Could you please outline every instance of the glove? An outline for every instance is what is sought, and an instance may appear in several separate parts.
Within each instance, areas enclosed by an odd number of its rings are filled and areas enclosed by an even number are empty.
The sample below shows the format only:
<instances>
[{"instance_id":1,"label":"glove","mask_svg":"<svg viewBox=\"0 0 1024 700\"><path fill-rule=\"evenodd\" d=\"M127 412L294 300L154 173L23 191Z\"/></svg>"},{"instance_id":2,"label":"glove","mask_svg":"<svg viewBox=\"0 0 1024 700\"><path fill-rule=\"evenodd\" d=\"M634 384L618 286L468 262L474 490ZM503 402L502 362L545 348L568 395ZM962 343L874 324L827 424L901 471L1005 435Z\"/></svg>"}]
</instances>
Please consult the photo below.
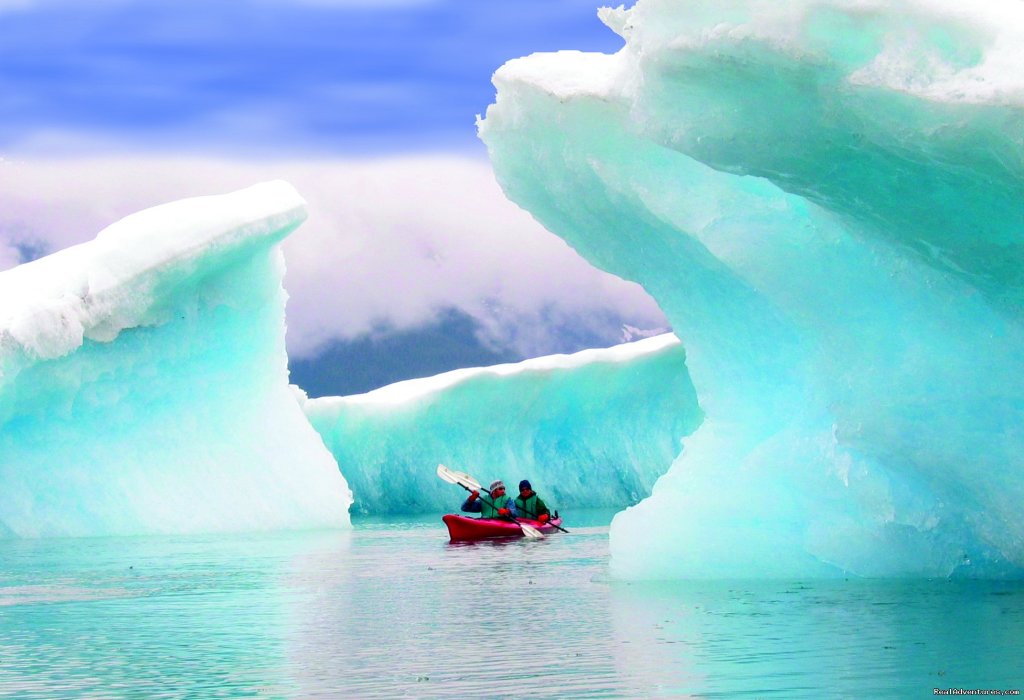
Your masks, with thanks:
<instances>
[{"instance_id":1,"label":"glove","mask_svg":"<svg viewBox=\"0 0 1024 700\"><path fill-rule=\"evenodd\" d=\"M473 502L475 500L479 497L479 493L477 490L472 490L468 499L469 502Z\"/></svg>"},{"instance_id":2,"label":"glove","mask_svg":"<svg viewBox=\"0 0 1024 700\"><path fill-rule=\"evenodd\" d=\"M498 514L502 516L509 516L511 511L507 508L501 508L498 510Z\"/></svg>"},{"instance_id":3,"label":"glove","mask_svg":"<svg viewBox=\"0 0 1024 700\"><path fill-rule=\"evenodd\" d=\"M550 518L549 514L545 513L546 514L542 514L538 517L538 521L542 523L546 523L548 522Z\"/></svg>"}]
</instances>

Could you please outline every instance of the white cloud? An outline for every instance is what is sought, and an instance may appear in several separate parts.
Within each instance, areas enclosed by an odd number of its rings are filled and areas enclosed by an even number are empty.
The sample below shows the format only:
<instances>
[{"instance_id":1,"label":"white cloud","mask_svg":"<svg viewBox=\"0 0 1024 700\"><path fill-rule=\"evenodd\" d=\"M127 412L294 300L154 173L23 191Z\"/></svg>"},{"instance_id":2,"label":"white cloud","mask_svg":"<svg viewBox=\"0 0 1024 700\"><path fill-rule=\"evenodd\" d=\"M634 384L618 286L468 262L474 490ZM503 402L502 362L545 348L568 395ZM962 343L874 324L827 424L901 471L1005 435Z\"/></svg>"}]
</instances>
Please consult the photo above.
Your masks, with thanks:
<instances>
[{"instance_id":1,"label":"white cloud","mask_svg":"<svg viewBox=\"0 0 1024 700\"><path fill-rule=\"evenodd\" d=\"M453 306L478 319L496 344L510 345L526 355L547 352L545 337L561 325L586 325L614 315L646 327L666 324L655 304L638 286L593 269L568 247L504 197L485 161L464 158L435 156L382 159L260 163L195 159L103 158L0 162L0 267L12 263L11 244L45 244L51 251L92 238L101 228L134 211L178 198L231 191L266 179L283 178L293 183L309 202L309 220L284 243L287 263L289 350L297 356L308 355L333 338L354 338L385 325L400 329L427 323L442 310Z\"/></svg>"}]
</instances>

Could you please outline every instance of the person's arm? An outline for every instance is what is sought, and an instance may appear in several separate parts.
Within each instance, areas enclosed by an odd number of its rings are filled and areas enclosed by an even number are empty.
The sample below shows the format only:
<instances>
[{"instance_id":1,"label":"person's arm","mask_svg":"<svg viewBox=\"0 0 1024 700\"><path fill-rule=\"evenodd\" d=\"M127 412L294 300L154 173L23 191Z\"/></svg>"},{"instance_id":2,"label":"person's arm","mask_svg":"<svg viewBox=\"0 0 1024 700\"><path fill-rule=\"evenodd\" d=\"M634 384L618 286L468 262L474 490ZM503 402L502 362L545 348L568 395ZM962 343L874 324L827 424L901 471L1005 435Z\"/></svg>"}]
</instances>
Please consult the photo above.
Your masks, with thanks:
<instances>
[{"instance_id":1,"label":"person's arm","mask_svg":"<svg viewBox=\"0 0 1024 700\"><path fill-rule=\"evenodd\" d=\"M537 511L535 515L538 517L545 514L550 516L550 511L542 499L538 496L536 503L536 507Z\"/></svg>"},{"instance_id":2,"label":"person's arm","mask_svg":"<svg viewBox=\"0 0 1024 700\"><path fill-rule=\"evenodd\" d=\"M534 517L537 520L541 522L547 522L550 518L550 511L544 502L538 497L536 501L536 506L537 512Z\"/></svg>"},{"instance_id":3,"label":"person's arm","mask_svg":"<svg viewBox=\"0 0 1024 700\"><path fill-rule=\"evenodd\" d=\"M470 495L462 505L460 509L464 512L471 512L478 513L482 512L482 504L480 500L478 500L479 493L475 490L470 493Z\"/></svg>"}]
</instances>

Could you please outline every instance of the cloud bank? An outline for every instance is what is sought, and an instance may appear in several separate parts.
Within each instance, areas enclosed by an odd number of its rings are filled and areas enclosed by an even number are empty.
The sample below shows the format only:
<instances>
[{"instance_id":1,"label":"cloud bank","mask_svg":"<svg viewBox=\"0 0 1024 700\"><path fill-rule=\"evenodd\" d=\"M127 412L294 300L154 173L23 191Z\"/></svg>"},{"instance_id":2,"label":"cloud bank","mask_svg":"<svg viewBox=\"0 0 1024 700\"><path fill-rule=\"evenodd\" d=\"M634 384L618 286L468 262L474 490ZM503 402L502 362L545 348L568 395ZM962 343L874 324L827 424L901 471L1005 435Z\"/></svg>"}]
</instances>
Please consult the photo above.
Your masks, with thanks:
<instances>
[{"instance_id":1,"label":"cloud bank","mask_svg":"<svg viewBox=\"0 0 1024 700\"><path fill-rule=\"evenodd\" d=\"M485 342L529 357L559 350L558 337L567 332L607 336L609 325L661 330L668 325L654 302L639 286L596 270L502 195L485 160L450 156L395 157L386 159L260 162L152 157L87 158L0 162L0 269L91 238L106 225L137 210L179 198L230 191L261 181L282 177L295 185L309 203L309 220L286 242L289 352L296 357L312 357L331 342L411 328L430 323L454 308L478 322Z\"/></svg>"}]
</instances>

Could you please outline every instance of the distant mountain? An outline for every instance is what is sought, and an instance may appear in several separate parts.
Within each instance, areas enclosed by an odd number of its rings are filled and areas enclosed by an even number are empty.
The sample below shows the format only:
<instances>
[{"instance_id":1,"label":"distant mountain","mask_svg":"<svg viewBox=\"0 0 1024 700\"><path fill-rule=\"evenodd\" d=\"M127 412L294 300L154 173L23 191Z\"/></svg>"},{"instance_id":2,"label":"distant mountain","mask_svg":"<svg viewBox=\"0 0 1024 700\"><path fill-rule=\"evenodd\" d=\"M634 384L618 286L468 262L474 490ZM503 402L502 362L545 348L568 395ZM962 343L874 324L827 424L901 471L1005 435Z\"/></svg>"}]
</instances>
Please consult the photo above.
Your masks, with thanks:
<instances>
[{"instance_id":1,"label":"distant mountain","mask_svg":"<svg viewBox=\"0 0 1024 700\"><path fill-rule=\"evenodd\" d=\"M428 376L463 367L482 366L518 361L525 358L510 350L495 350L484 345L476 336L477 324L472 317L452 309L436 323L408 330L380 333L350 341L336 341L315 357L290 361L291 382L301 387L310 397L339 396L362 393L401 380Z\"/></svg>"},{"instance_id":2,"label":"distant mountain","mask_svg":"<svg viewBox=\"0 0 1024 700\"><path fill-rule=\"evenodd\" d=\"M480 324L471 316L457 309L449 309L436 322L415 328L389 331L385 329L351 341L336 340L314 357L290 359L291 382L301 387L312 398L363 393L401 380L431 376L455 369L521 361L536 356L559 353L570 353L589 348L606 347L664 332L671 329L643 330L627 324L614 313L596 314L575 325L568 324L565 320L541 315L531 337L524 339L524 328L510 328L510 335L503 345L496 341L486 342Z\"/></svg>"}]
</instances>

